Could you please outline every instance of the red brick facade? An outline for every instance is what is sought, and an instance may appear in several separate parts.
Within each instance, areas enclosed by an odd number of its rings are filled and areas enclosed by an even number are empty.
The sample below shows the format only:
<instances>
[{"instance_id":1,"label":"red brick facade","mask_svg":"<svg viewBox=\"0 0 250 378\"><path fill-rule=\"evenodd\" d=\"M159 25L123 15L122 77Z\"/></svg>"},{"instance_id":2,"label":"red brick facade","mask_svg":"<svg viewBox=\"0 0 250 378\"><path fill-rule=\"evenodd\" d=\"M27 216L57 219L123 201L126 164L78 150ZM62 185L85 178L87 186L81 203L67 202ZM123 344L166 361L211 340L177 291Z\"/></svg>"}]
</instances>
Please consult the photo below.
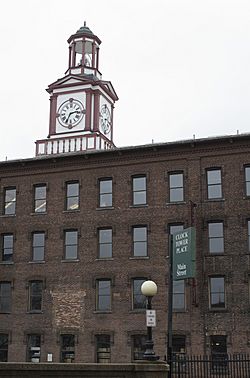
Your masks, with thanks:
<instances>
[{"instance_id":1,"label":"red brick facade","mask_svg":"<svg viewBox=\"0 0 250 378\"><path fill-rule=\"evenodd\" d=\"M157 312L157 326L153 331L156 353L162 358L166 355L169 227L174 224L195 225L197 232L197 280L188 279L185 284L185 308L173 314L173 335L185 336L185 348L187 353L200 354L210 353L212 335L226 336L227 351L231 353L249 352L250 344L249 315L250 311L249 290L250 265L249 242L250 197L246 189L246 168L250 161L250 135L215 138L174 143L123 148L100 152L92 152L5 162L0 163L1 211L0 221L2 256L0 267L0 282L11 282L11 310L0 312L0 334L8 334L8 361L22 362L27 359L27 334L38 334L41 338L41 361L46 361L48 354L52 354L54 362L60 362L60 334L75 334L75 362L96 362L96 335L110 335L111 362L130 362L132 357L132 335L146 333L145 310L133 310L132 279L145 277L154 280L158 286L158 293L153 299L153 307ZM98 279L111 281L111 306L109 311L98 311L96 304ZM133 256L133 226L147 227L147 256ZM112 258L98 258L98 233L100 228L112 229ZM133 206L132 180L134 176L146 176L146 204ZM183 173L183 201L170 202L169 174ZM221 183L211 181L211 185L219 186L222 191L221 198L207 199L207 169L215 169L221 172ZM29 311L30 281L42 281L42 298L41 311ZM34 232L45 232L45 256L43 261L32 261L32 236ZM78 234L77 259L65 259L65 230L76 230ZM79 209L66 210L66 182L79 182ZM112 179L112 207L99 207L100 179ZM38 184L47 184L46 212L34 213L34 187ZM6 203L6 192L7 188L16 188L16 204L14 214L4 215ZM3 256L3 236L13 234L13 257L5 262ZM224 292L213 292L212 305L209 283L211 277L222 277L224 284ZM224 251L219 253L209 253L209 241L211 237L217 243L223 241ZM209 234L209 223L223 224L223 235ZM224 304L218 307L220 300Z\"/></svg>"}]
</instances>

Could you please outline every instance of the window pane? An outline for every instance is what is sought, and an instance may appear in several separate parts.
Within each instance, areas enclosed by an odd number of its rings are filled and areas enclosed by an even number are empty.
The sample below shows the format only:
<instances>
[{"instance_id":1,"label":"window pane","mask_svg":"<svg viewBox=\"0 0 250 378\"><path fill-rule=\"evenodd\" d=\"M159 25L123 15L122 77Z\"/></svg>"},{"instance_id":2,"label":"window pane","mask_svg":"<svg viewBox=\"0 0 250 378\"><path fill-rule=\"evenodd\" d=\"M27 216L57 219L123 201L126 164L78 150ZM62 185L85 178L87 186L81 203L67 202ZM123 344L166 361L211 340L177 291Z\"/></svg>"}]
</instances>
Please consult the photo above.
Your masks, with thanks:
<instances>
[{"instance_id":1,"label":"window pane","mask_svg":"<svg viewBox=\"0 0 250 378\"><path fill-rule=\"evenodd\" d=\"M33 281L31 282L30 283L30 310L32 311L41 310L42 300L42 281Z\"/></svg>"},{"instance_id":2,"label":"window pane","mask_svg":"<svg viewBox=\"0 0 250 378\"><path fill-rule=\"evenodd\" d=\"M112 206L112 194L101 194L100 197L100 207L105 207Z\"/></svg>"},{"instance_id":3,"label":"window pane","mask_svg":"<svg viewBox=\"0 0 250 378\"><path fill-rule=\"evenodd\" d=\"M0 285L0 312L10 312L11 310L11 283L9 282L1 282Z\"/></svg>"},{"instance_id":4,"label":"window pane","mask_svg":"<svg viewBox=\"0 0 250 378\"><path fill-rule=\"evenodd\" d=\"M71 198L67 198L67 210L77 210L79 207L79 197L69 197Z\"/></svg>"},{"instance_id":5,"label":"window pane","mask_svg":"<svg viewBox=\"0 0 250 378\"><path fill-rule=\"evenodd\" d=\"M147 256L147 243L145 242L135 242L134 245L134 256L140 257L141 256Z\"/></svg>"},{"instance_id":6,"label":"window pane","mask_svg":"<svg viewBox=\"0 0 250 378\"><path fill-rule=\"evenodd\" d=\"M133 309L145 309L146 307L146 297L142 294L141 290L141 286L145 281L147 279L143 278L141 279L134 279L133 282Z\"/></svg>"},{"instance_id":7,"label":"window pane","mask_svg":"<svg viewBox=\"0 0 250 378\"><path fill-rule=\"evenodd\" d=\"M247 182L246 185L246 195L250 196L250 182Z\"/></svg>"},{"instance_id":8,"label":"window pane","mask_svg":"<svg viewBox=\"0 0 250 378\"><path fill-rule=\"evenodd\" d=\"M3 242L2 240L3 246L3 250L2 261L12 261L13 255L13 242L14 238L12 234L8 234L10 235L3 235Z\"/></svg>"},{"instance_id":9,"label":"window pane","mask_svg":"<svg viewBox=\"0 0 250 378\"><path fill-rule=\"evenodd\" d=\"M217 170L208 170L207 173L207 181L209 185L213 184L217 184L221 183L221 170L219 169Z\"/></svg>"},{"instance_id":10,"label":"window pane","mask_svg":"<svg viewBox=\"0 0 250 378\"><path fill-rule=\"evenodd\" d=\"M224 242L223 238L213 238L215 239L210 239L209 242L209 251L215 253L220 253L224 252Z\"/></svg>"},{"instance_id":11,"label":"window pane","mask_svg":"<svg viewBox=\"0 0 250 378\"><path fill-rule=\"evenodd\" d=\"M5 194L5 202L12 202L16 201L16 189L12 188L14 189L6 189Z\"/></svg>"},{"instance_id":12,"label":"window pane","mask_svg":"<svg viewBox=\"0 0 250 378\"><path fill-rule=\"evenodd\" d=\"M182 225L170 225L170 229L169 230L171 235L175 233L183 230L184 228L185 227L181 224Z\"/></svg>"},{"instance_id":13,"label":"window pane","mask_svg":"<svg viewBox=\"0 0 250 378\"><path fill-rule=\"evenodd\" d=\"M33 246L44 246L45 234L43 233L34 233L33 236Z\"/></svg>"},{"instance_id":14,"label":"window pane","mask_svg":"<svg viewBox=\"0 0 250 378\"><path fill-rule=\"evenodd\" d=\"M250 220L248 220L248 249L250 252Z\"/></svg>"},{"instance_id":15,"label":"window pane","mask_svg":"<svg viewBox=\"0 0 250 378\"><path fill-rule=\"evenodd\" d=\"M34 211L37 213L44 212L46 212L46 200L42 199L40 200L36 200L35 203L35 207Z\"/></svg>"},{"instance_id":16,"label":"window pane","mask_svg":"<svg viewBox=\"0 0 250 378\"><path fill-rule=\"evenodd\" d=\"M221 184L217 185L213 185L208 187L208 198L210 199L217 198L221 198L222 196L222 191Z\"/></svg>"},{"instance_id":17,"label":"window pane","mask_svg":"<svg viewBox=\"0 0 250 378\"><path fill-rule=\"evenodd\" d=\"M69 210L75 210L79 209L79 182L75 182L73 183L67 183L67 192L66 205L66 209Z\"/></svg>"},{"instance_id":18,"label":"window pane","mask_svg":"<svg viewBox=\"0 0 250 378\"><path fill-rule=\"evenodd\" d=\"M179 202L184 200L184 195L183 188L176 188L174 189L170 189L170 202Z\"/></svg>"},{"instance_id":19,"label":"window pane","mask_svg":"<svg viewBox=\"0 0 250 378\"><path fill-rule=\"evenodd\" d=\"M133 204L136 205L146 204L146 190L145 192L141 191L143 192L134 192L133 195Z\"/></svg>"},{"instance_id":20,"label":"window pane","mask_svg":"<svg viewBox=\"0 0 250 378\"><path fill-rule=\"evenodd\" d=\"M100 193L102 194L107 193L111 193L112 191L112 180L100 180Z\"/></svg>"},{"instance_id":21,"label":"window pane","mask_svg":"<svg viewBox=\"0 0 250 378\"><path fill-rule=\"evenodd\" d=\"M170 174L169 177L169 182L170 188L178 188L183 187L183 174L181 173L177 174Z\"/></svg>"},{"instance_id":22,"label":"window pane","mask_svg":"<svg viewBox=\"0 0 250 378\"><path fill-rule=\"evenodd\" d=\"M77 242L77 233L78 235L77 231L66 231L65 234L65 239L66 245L70 245L78 243Z\"/></svg>"},{"instance_id":23,"label":"window pane","mask_svg":"<svg viewBox=\"0 0 250 378\"><path fill-rule=\"evenodd\" d=\"M176 310L180 310L185 308L185 284L184 280L180 280L176 281L173 281L173 309Z\"/></svg>"},{"instance_id":24,"label":"window pane","mask_svg":"<svg viewBox=\"0 0 250 378\"><path fill-rule=\"evenodd\" d=\"M225 298L224 281L224 277L214 277L210 278L210 283L211 307L219 307L224 308L225 306Z\"/></svg>"},{"instance_id":25,"label":"window pane","mask_svg":"<svg viewBox=\"0 0 250 378\"><path fill-rule=\"evenodd\" d=\"M146 190L146 177L134 177L133 180L133 190L136 191L141 191Z\"/></svg>"},{"instance_id":26,"label":"window pane","mask_svg":"<svg viewBox=\"0 0 250 378\"><path fill-rule=\"evenodd\" d=\"M33 250L33 261L43 261L44 259L44 247L35 247Z\"/></svg>"},{"instance_id":27,"label":"window pane","mask_svg":"<svg viewBox=\"0 0 250 378\"><path fill-rule=\"evenodd\" d=\"M99 230L99 239L100 243L110 243L112 240L112 229L101 229L103 230Z\"/></svg>"},{"instance_id":28,"label":"window pane","mask_svg":"<svg viewBox=\"0 0 250 378\"><path fill-rule=\"evenodd\" d=\"M66 335L61 335L61 362L67 363L74 362L75 356L75 335L69 334L64 334Z\"/></svg>"},{"instance_id":29,"label":"window pane","mask_svg":"<svg viewBox=\"0 0 250 378\"><path fill-rule=\"evenodd\" d=\"M8 360L8 334L0 334L0 362L7 362Z\"/></svg>"},{"instance_id":30,"label":"window pane","mask_svg":"<svg viewBox=\"0 0 250 378\"><path fill-rule=\"evenodd\" d=\"M110 335L106 335L102 334L104 335L96 335L96 352L97 354L96 359L97 363L109 363L111 362L110 347Z\"/></svg>"},{"instance_id":31,"label":"window pane","mask_svg":"<svg viewBox=\"0 0 250 378\"><path fill-rule=\"evenodd\" d=\"M46 197L46 185L41 185L43 186L36 186L35 189L35 199L37 200L41 199L45 199Z\"/></svg>"},{"instance_id":32,"label":"window pane","mask_svg":"<svg viewBox=\"0 0 250 378\"><path fill-rule=\"evenodd\" d=\"M132 230L134 230L134 241L145 241L147 238L147 227L136 227Z\"/></svg>"},{"instance_id":33,"label":"window pane","mask_svg":"<svg viewBox=\"0 0 250 378\"><path fill-rule=\"evenodd\" d=\"M68 183L67 186L67 197L78 196L79 194L79 183L77 182L75 183Z\"/></svg>"},{"instance_id":34,"label":"window pane","mask_svg":"<svg viewBox=\"0 0 250 378\"><path fill-rule=\"evenodd\" d=\"M7 215L11 215L15 214L16 206L16 189L12 188L14 189L6 189L5 192L5 205L4 214Z\"/></svg>"},{"instance_id":35,"label":"window pane","mask_svg":"<svg viewBox=\"0 0 250 378\"><path fill-rule=\"evenodd\" d=\"M28 342L27 347L28 345L27 361L30 362L36 362L36 363L40 362L40 357L41 341L41 337L42 336L33 334L34 335L28 335Z\"/></svg>"},{"instance_id":36,"label":"window pane","mask_svg":"<svg viewBox=\"0 0 250 378\"><path fill-rule=\"evenodd\" d=\"M98 298L97 309L100 311L109 311L111 308L111 282L108 280L104 280L102 281L98 281Z\"/></svg>"},{"instance_id":37,"label":"window pane","mask_svg":"<svg viewBox=\"0 0 250 378\"><path fill-rule=\"evenodd\" d=\"M70 245L66 246L65 254L65 258L68 259L77 259L77 246L75 245Z\"/></svg>"},{"instance_id":38,"label":"window pane","mask_svg":"<svg viewBox=\"0 0 250 378\"><path fill-rule=\"evenodd\" d=\"M221 222L215 223L215 222L213 223L209 223L209 236L212 237L222 237L223 235L223 223Z\"/></svg>"}]
</instances>

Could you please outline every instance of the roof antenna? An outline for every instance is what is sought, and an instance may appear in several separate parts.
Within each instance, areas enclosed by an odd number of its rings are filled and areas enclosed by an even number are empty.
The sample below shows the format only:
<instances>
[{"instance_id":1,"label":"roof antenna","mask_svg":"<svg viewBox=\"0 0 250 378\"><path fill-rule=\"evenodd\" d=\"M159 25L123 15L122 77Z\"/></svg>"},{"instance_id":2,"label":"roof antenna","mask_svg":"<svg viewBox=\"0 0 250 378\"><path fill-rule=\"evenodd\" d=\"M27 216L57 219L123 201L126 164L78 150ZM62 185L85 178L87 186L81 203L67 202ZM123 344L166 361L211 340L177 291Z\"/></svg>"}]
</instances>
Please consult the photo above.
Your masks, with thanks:
<instances>
[{"instance_id":1,"label":"roof antenna","mask_svg":"<svg viewBox=\"0 0 250 378\"><path fill-rule=\"evenodd\" d=\"M86 27L86 21L84 21L84 27Z\"/></svg>"}]
</instances>

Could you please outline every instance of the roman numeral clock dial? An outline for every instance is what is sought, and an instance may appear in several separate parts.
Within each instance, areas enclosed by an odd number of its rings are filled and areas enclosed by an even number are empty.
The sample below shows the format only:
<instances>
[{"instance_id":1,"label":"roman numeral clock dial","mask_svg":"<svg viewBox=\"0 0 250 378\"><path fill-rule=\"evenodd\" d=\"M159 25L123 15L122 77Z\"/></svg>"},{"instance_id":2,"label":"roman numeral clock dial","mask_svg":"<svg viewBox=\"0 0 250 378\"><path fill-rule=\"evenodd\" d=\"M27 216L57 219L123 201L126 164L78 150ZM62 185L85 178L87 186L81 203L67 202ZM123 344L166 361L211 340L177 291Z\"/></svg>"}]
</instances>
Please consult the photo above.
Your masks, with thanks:
<instances>
[{"instance_id":1,"label":"roman numeral clock dial","mask_svg":"<svg viewBox=\"0 0 250 378\"><path fill-rule=\"evenodd\" d=\"M64 127L68 129L71 129L78 125L79 123L82 119L86 112L82 103L78 100L71 98L70 99L62 103L59 108L58 111L57 115L59 123Z\"/></svg>"}]
</instances>

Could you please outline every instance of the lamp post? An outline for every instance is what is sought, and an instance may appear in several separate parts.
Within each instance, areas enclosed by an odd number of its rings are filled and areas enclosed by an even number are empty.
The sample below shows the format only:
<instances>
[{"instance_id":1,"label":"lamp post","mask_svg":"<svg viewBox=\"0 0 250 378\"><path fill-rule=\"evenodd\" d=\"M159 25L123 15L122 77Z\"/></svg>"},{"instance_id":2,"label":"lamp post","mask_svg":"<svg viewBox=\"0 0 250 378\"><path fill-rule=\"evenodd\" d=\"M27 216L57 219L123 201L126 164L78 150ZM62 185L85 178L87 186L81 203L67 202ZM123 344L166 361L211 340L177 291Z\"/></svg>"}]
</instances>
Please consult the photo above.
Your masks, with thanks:
<instances>
[{"instance_id":1,"label":"lamp post","mask_svg":"<svg viewBox=\"0 0 250 378\"><path fill-rule=\"evenodd\" d=\"M149 280L147 281L146 281L142 284L141 289L142 294L146 296L147 300L147 313L148 315L148 310L152 310L151 301L152 303L152 298L157 292L157 286L154 281ZM143 359L150 361L155 361L159 359L159 357L155 355L155 353L153 349L154 347L154 343L152 337L152 326L148 325L148 320L147 323L147 336L146 347L146 351L144 352Z\"/></svg>"}]
</instances>

